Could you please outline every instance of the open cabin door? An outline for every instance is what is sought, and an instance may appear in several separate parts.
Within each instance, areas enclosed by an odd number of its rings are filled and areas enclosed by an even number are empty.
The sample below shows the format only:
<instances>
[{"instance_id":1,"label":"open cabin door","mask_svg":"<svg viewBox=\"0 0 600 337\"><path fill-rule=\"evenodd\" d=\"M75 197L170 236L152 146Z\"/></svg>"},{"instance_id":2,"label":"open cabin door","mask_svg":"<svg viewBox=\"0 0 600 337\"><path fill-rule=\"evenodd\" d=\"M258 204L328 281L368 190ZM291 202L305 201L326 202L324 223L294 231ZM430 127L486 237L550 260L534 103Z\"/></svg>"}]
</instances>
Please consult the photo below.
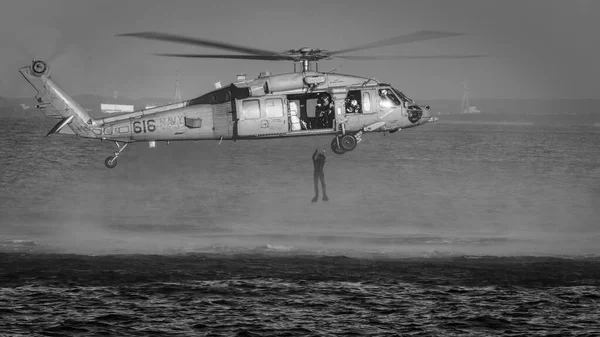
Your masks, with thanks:
<instances>
[{"instance_id":1,"label":"open cabin door","mask_svg":"<svg viewBox=\"0 0 600 337\"><path fill-rule=\"evenodd\" d=\"M241 100L237 105L238 111L237 134L240 136L255 136L286 133L288 131L287 120L287 109L284 109L284 97L261 97L259 98L250 98Z\"/></svg>"}]
</instances>

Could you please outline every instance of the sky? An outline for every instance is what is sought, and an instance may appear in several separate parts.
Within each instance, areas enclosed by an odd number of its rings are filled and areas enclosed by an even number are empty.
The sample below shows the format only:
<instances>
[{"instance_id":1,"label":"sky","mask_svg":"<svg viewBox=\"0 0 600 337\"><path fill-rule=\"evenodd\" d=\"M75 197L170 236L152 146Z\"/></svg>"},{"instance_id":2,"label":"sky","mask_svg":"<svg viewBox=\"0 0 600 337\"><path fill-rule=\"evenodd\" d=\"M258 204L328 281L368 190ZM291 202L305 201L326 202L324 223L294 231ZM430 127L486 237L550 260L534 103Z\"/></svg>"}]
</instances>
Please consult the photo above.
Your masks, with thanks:
<instances>
[{"instance_id":1,"label":"sky","mask_svg":"<svg viewBox=\"0 0 600 337\"><path fill-rule=\"evenodd\" d=\"M174 98L175 74L179 73L180 88L184 99L193 98L213 89L215 82L231 83L240 72L254 78L265 69L273 73L292 72L293 64L288 61L268 61L168 58L151 55L155 53L227 53L222 50L114 36L118 34L146 31L172 33L277 51L307 47L331 50L339 50L421 30L436 30L460 33L464 35L355 52L351 55L399 55L486 54L485 58L453 60L384 60L371 61L325 60L320 62L320 71L336 70L340 73L353 74L391 83L411 97L426 99L461 99L467 81L470 98L597 98L600 91L600 37L600 0L423 0L403 1L305 0L299 1L277 0L203 1L159 0L3 0L0 11L0 97L30 96L36 94L17 71L19 67L30 64L32 58L49 60L53 78L71 95L94 94L135 98L151 97Z\"/></svg>"}]
</instances>

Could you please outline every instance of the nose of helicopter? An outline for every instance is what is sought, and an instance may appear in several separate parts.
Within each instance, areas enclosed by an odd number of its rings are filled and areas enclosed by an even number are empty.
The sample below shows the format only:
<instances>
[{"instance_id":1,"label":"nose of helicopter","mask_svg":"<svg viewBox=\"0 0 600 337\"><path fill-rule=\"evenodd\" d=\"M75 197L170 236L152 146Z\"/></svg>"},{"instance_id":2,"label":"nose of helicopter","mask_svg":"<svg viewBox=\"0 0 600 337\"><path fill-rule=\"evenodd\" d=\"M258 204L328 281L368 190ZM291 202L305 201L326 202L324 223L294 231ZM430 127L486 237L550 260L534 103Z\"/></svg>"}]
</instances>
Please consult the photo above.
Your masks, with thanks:
<instances>
[{"instance_id":1,"label":"nose of helicopter","mask_svg":"<svg viewBox=\"0 0 600 337\"><path fill-rule=\"evenodd\" d=\"M430 122L434 122L438 120L438 118L432 116L430 112L429 106L425 106L422 111L421 124L427 123Z\"/></svg>"}]
</instances>

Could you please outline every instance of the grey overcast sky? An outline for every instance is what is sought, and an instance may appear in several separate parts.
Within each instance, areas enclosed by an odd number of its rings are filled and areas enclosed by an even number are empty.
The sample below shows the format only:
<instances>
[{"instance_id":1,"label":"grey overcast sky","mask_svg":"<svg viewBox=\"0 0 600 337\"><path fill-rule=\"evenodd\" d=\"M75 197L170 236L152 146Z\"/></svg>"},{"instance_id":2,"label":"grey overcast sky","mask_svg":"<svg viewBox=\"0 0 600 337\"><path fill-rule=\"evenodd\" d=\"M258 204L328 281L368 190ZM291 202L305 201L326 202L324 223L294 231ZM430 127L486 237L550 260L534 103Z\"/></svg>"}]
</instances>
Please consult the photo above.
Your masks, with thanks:
<instances>
[{"instance_id":1,"label":"grey overcast sky","mask_svg":"<svg viewBox=\"0 0 600 337\"><path fill-rule=\"evenodd\" d=\"M306 46L330 50L342 49L420 30L438 30L458 32L465 35L356 52L352 55L387 55L484 54L492 56L484 59L360 61L327 60L320 63L320 71L338 68L338 72L370 77L391 83L411 96L418 98L461 98L464 80L468 80L470 97L478 98L597 98L600 91L600 0L417 0L411 1L305 0L299 1L277 0L204 1L158 0L3 0L0 6L0 97L31 96L33 91L18 74L18 67L30 64L31 58L50 60L54 79L72 95L88 93L112 95L115 90L127 97L173 97L175 74L178 70L183 98L191 98L212 89L215 82L230 83L239 72L254 78L263 69L273 73L290 72L293 66L291 62L167 58L150 55L154 53L224 53L220 50L114 36L121 33L152 31L180 34L279 51Z\"/></svg>"}]
</instances>

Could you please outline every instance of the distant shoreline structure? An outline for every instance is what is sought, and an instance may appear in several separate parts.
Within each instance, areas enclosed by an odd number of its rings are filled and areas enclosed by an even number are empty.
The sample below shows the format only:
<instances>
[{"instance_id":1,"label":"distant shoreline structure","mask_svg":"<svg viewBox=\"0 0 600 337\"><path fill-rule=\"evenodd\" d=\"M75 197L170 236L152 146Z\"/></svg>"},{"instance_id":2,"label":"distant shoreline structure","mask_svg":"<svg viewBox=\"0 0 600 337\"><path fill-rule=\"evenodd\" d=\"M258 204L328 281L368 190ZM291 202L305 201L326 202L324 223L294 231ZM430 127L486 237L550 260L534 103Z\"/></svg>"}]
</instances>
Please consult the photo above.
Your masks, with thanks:
<instances>
[{"instance_id":1,"label":"distant shoreline structure","mask_svg":"<svg viewBox=\"0 0 600 337\"><path fill-rule=\"evenodd\" d=\"M101 112L109 114L112 113L134 112L134 105L114 104L105 103L101 103Z\"/></svg>"},{"instance_id":2,"label":"distant shoreline structure","mask_svg":"<svg viewBox=\"0 0 600 337\"><path fill-rule=\"evenodd\" d=\"M464 87L464 91L462 100L462 104L460 114L478 114L482 112L476 108L477 107L471 105L470 102L468 92L467 82L465 82Z\"/></svg>"}]
</instances>

